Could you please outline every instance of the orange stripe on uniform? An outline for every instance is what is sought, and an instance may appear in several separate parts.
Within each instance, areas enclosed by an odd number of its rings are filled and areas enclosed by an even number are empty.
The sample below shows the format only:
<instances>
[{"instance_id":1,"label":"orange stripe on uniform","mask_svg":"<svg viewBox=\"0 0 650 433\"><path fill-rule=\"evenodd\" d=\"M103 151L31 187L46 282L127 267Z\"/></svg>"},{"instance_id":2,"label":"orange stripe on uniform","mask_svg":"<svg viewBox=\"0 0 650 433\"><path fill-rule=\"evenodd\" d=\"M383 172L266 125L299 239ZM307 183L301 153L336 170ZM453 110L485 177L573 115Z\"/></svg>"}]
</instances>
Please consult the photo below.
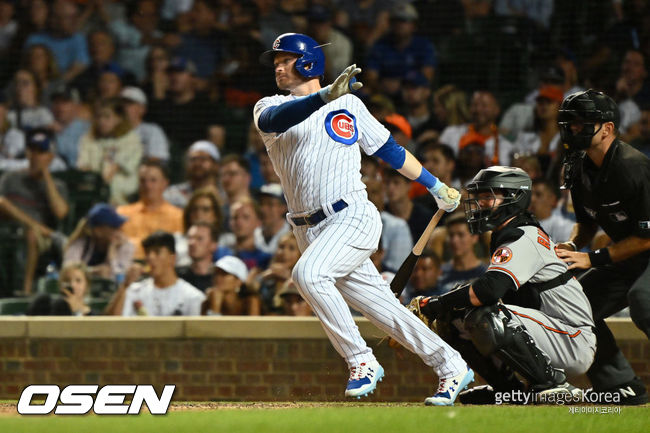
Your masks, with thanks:
<instances>
[{"instance_id":1,"label":"orange stripe on uniform","mask_svg":"<svg viewBox=\"0 0 650 433\"><path fill-rule=\"evenodd\" d=\"M559 330L546 325L539 321L527 315L519 313L510 309L507 311L509 311L514 314L521 317L526 318L535 322L543 327L548 330L554 332L567 335L571 338L573 338L577 336L581 333L581 330L579 330L575 333L574 334L570 334L566 331Z\"/></svg>"},{"instance_id":2,"label":"orange stripe on uniform","mask_svg":"<svg viewBox=\"0 0 650 433\"><path fill-rule=\"evenodd\" d=\"M518 289L521 285L520 283L514 274L512 272L505 268L494 266L490 266L488 269L488 271L492 270L496 270L501 271L506 273L512 277Z\"/></svg>"}]
</instances>

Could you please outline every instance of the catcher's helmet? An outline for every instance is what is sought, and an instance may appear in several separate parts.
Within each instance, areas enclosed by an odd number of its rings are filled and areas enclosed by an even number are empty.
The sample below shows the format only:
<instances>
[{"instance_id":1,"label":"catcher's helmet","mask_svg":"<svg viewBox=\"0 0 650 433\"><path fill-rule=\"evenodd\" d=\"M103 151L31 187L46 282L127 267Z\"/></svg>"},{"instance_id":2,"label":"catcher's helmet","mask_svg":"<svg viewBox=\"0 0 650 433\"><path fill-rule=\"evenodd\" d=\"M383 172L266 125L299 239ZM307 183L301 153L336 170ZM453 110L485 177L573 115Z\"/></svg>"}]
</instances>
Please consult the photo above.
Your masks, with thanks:
<instances>
[{"instance_id":1,"label":"catcher's helmet","mask_svg":"<svg viewBox=\"0 0 650 433\"><path fill-rule=\"evenodd\" d=\"M620 114L616 103L608 96L603 93L590 89L585 91L573 93L565 98L560 107L558 117L558 121L561 137L570 152L584 150L590 146L592 138L600 129L595 130L595 124L600 123L602 129L602 124L606 122L613 122L617 129L620 121ZM574 133L571 127L571 123L578 123L582 125L582 129Z\"/></svg>"},{"instance_id":2,"label":"catcher's helmet","mask_svg":"<svg viewBox=\"0 0 650 433\"><path fill-rule=\"evenodd\" d=\"M510 218L527 210L531 200L532 192L532 181L526 172L519 168L503 166L494 166L481 170L467 186L468 198L464 200L465 213L469 226L470 232L474 234L480 234L498 227ZM503 202L495 207L496 193L501 193L503 197ZM491 202L489 206L481 206L486 201ZM483 194L479 197L480 193L491 193L491 197Z\"/></svg>"},{"instance_id":3,"label":"catcher's helmet","mask_svg":"<svg viewBox=\"0 0 650 433\"><path fill-rule=\"evenodd\" d=\"M260 57L260 62L267 66L273 66L274 55L279 52L293 53L301 56L294 63L296 70L303 76L307 78L318 77L324 75L325 65L325 56L319 44L312 38L303 34L295 33L286 33L277 37L274 42L271 50L264 52Z\"/></svg>"}]
</instances>

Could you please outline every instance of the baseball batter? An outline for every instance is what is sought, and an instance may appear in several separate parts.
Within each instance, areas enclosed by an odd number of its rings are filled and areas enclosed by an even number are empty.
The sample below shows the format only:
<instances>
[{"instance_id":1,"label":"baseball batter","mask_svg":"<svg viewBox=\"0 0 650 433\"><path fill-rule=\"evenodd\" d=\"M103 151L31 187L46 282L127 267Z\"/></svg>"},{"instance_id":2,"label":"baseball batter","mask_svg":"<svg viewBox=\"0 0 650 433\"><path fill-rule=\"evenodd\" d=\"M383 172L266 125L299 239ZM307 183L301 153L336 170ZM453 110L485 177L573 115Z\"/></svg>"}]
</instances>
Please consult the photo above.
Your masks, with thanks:
<instances>
[{"instance_id":1,"label":"baseball batter","mask_svg":"<svg viewBox=\"0 0 650 433\"><path fill-rule=\"evenodd\" d=\"M480 388L481 393L469 391L461 394L461 402L492 403L493 391L523 390L524 386L511 372L516 371L529 382L529 390L543 395L563 393L577 399L582 392L566 382L567 375L578 375L587 371L593 361L596 347L591 308L580 284L568 270L568 266L557 255L554 243L527 209L530 203L532 183L528 175L519 168L495 166L480 171L467 186L469 198L464 203L471 233L478 234L492 230L490 250L492 255L487 272L475 281L439 297L418 299L410 307L431 320L437 317L439 333L467 359L472 367L492 385L493 389ZM505 365L495 363L493 355ZM463 309L463 314L449 313Z\"/></svg>"},{"instance_id":2,"label":"baseball batter","mask_svg":"<svg viewBox=\"0 0 650 433\"><path fill-rule=\"evenodd\" d=\"M348 305L357 310L404 346L420 356L426 364L432 366L441 381L436 394L424 402L435 405L452 405L460 390L473 380L473 374L461 356L400 304L369 258L378 245L382 227L379 212L368 200L360 172L360 147L366 154L378 156L407 177L425 185L434 196L439 207L452 212L459 204L459 194L434 177L408 152L396 143L385 128L371 116L362 102L349 93L363 86L353 78L362 71L354 65L347 68L331 85L321 88L320 79L324 72L325 57L317 43L305 35L291 33L278 36L270 50L261 55L260 61L274 67L277 87L291 93L262 98L254 107L254 121L263 139L286 196L289 212L287 216L303 254L294 268L292 276L302 295L321 322L332 344L349 366L350 376L345 393L347 397L361 397L373 392L385 372L357 330Z\"/></svg>"}]
</instances>

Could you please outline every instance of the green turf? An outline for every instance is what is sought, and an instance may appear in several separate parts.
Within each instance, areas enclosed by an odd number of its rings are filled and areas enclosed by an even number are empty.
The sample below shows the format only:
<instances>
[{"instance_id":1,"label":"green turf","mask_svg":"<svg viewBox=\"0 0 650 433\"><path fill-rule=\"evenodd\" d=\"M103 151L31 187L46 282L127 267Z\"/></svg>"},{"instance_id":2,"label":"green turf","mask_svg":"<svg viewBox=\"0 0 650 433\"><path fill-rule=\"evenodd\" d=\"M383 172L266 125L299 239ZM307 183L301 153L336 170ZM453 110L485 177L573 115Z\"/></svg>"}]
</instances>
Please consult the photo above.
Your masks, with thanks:
<instances>
[{"instance_id":1,"label":"green turf","mask_svg":"<svg viewBox=\"0 0 650 433\"><path fill-rule=\"evenodd\" d=\"M593 433L604 432L647 433L650 429L650 407L621 407L621 414L570 413L570 407L505 407L464 407L378 406L370 404L358 406L313 407L282 409L217 409L202 411L172 412L165 416L140 415L136 416L85 416L81 417L61 416L33 417L0 416L0 431L16 433L30 432L51 433L87 432L94 433L125 433L234 432L277 433L304 432L325 433L348 432L395 432L399 433L440 432L558 432Z\"/></svg>"}]
</instances>

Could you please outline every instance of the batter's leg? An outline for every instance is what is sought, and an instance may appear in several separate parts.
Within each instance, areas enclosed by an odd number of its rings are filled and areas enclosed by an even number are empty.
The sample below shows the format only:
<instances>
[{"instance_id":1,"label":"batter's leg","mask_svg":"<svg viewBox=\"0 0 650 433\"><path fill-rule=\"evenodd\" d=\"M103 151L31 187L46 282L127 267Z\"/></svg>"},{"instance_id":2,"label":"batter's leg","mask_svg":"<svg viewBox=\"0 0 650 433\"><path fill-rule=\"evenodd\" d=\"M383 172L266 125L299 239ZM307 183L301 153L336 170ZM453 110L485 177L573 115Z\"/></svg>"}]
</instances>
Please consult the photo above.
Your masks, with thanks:
<instances>
[{"instance_id":1,"label":"batter's leg","mask_svg":"<svg viewBox=\"0 0 650 433\"><path fill-rule=\"evenodd\" d=\"M380 275L369 258L362 265L346 276L338 280L336 285L340 290L349 305L360 312L380 329L387 333L405 347L422 358L427 365L433 368L440 379L457 376L467 371L467 365L459 353L449 345L402 305L391 291L389 285Z\"/></svg>"}]
</instances>

